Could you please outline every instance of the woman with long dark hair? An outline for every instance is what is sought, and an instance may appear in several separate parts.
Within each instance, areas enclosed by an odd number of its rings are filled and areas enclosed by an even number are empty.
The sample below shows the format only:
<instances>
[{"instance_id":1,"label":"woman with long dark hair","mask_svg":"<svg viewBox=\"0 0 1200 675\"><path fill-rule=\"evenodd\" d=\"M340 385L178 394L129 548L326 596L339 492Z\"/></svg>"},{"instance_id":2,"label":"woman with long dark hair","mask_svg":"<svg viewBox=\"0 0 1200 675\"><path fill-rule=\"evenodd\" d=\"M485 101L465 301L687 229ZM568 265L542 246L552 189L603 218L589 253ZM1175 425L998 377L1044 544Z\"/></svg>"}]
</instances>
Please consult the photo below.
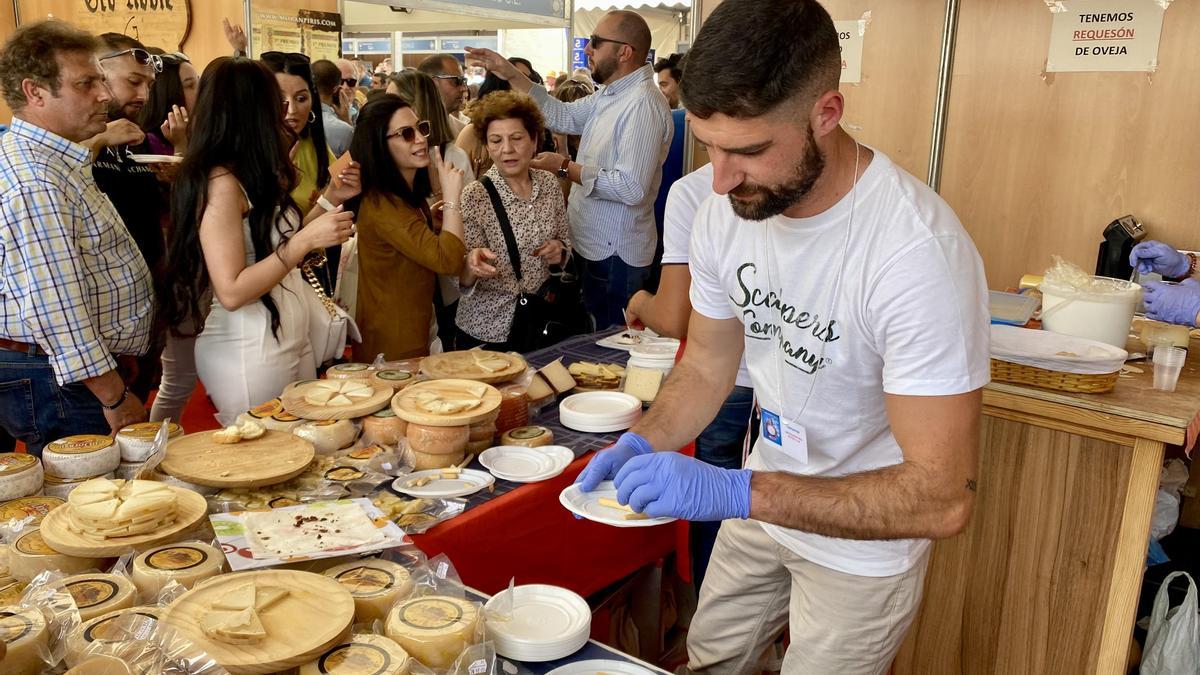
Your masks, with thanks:
<instances>
[{"instance_id":1,"label":"woman with long dark hair","mask_svg":"<svg viewBox=\"0 0 1200 675\"><path fill-rule=\"evenodd\" d=\"M417 70L407 70L391 74L388 78L386 93L398 95L409 103L419 118L430 122L430 134L427 140L431 147L438 147L445 162L464 171L464 183L469 183L475 180L469 157L455 145L455 137L449 123L446 111L436 84L431 76ZM431 170L432 199L441 200L439 178Z\"/></svg>"},{"instance_id":2,"label":"woman with long dark hair","mask_svg":"<svg viewBox=\"0 0 1200 675\"><path fill-rule=\"evenodd\" d=\"M313 208L301 229L301 213L291 195L297 179L288 155L292 142L279 123L283 116L282 96L273 74L261 63L233 56L214 59L204 72L191 122L189 149L175 179L172 206L173 229L169 249L171 277L161 295L163 319L178 332L199 332L194 349L195 367L224 424L230 423L239 413L277 395L290 382L315 376L316 366L309 339L309 301L301 294L312 293L297 267L310 251L340 244L354 233L353 215L338 207L329 213Z\"/></svg>"},{"instance_id":3,"label":"woman with long dark hair","mask_svg":"<svg viewBox=\"0 0 1200 675\"><path fill-rule=\"evenodd\" d=\"M463 224L459 209L464 173L444 162L436 145L431 151L427 138L432 128L429 121L421 120L404 99L392 94L385 94L367 103L359 114L350 152L362 165L363 187L361 195L348 205L358 214L358 241L359 273L356 318L363 340L354 346L355 360L370 361L380 352L389 360L428 355L434 292L438 274L459 274L464 263ZM443 198L440 230L436 225L426 199L431 195L430 164L438 173Z\"/></svg>"},{"instance_id":4,"label":"woman with long dark hair","mask_svg":"<svg viewBox=\"0 0 1200 675\"><path fill-rule=\"evenodd\" d=\"M158 75L138 119L138 125L146 135L145 145L150 154L170 155L183 151L186 145L186 114L195 107L200 75L185 54L176 52L160 54L162 70Z\"/></svg>"},{"instance_id":5,"label":"woman with long dark hair","mask_svg":"<svg viewBox=\"0 0 1200 675\"><path fill-rule=\"evenodd\" d=\"M306 212L322 196L321 192L330 182L328 167L335 159L328 148L318 104L319 98L312 75L309 57L303 54L269 51L261 54L260 59L274 74L283 102L283 123L295 137L297 143L294 154L297 182L291 196L302 212ZM241 105L241 101L229 101L226 105Z\"/></svg>"}]
</instances>

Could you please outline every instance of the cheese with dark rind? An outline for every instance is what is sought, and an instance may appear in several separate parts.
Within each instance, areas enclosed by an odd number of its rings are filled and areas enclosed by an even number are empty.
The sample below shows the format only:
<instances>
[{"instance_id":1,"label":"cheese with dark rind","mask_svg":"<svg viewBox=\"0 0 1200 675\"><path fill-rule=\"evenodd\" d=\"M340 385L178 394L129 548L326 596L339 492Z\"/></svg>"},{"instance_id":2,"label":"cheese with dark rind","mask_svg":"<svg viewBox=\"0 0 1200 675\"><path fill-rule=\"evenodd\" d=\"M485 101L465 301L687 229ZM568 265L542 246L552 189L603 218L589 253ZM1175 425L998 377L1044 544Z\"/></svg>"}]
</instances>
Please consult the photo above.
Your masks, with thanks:
<instances>
[{"instance_id":1,"label":"cheese with dark rind","mask_svg":"<svg viewBox=\"0 0 1200 675\"><path fill-rule=\"evenodd\" d=\"M133 561L132 574L133 582L140 592L148 596L157 596L167 584L173 581L188 589L203 580L214 577L222 572L225 561L224 553L209 544L194 541L168 544L150 549L139 554Z\"/></svg>"},{"instance_id":2,"label":"cheese with dark rind","mask_svg":"<svg viewBox=\"0 0 1200 675\"><path fill-rule=\"evenodd\" d=\"M323 574L341 583L354 597L356 623L368 623L385 618L390 607L399 599L408 595L412 587L412 580L409 571L403 566L393 562L376 558L368 558L338 565L327 570Z\"/></svg>"},{"instance_id":3,"label":"cheese with dark rind","mask_svg":"<svg viewBox=\"0 0 1200 675\"><path fill-rule=\"evenodd\" d=\"M553 444L554 436L551 429L540 426L524 426L502 433L500 445L507 446L541 447Z\"/></svg>"}]
</instances>

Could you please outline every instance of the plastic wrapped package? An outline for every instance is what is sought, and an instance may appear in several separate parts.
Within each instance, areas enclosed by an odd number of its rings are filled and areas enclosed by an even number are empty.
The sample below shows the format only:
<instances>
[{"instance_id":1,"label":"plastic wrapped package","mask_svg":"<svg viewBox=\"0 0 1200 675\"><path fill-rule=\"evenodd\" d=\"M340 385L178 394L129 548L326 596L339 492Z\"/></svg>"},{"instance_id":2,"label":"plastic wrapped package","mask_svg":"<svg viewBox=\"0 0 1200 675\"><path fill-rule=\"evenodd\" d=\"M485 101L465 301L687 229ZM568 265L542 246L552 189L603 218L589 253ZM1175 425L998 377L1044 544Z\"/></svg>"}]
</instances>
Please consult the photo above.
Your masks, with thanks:
<instances>
[{"instance_id":1,"label":"plastic wrapped package","mask_svg":"<svg viewBox=\"0 0 1200 675\"><path fill-rule=\"evenodd\" d=\"M409 597L398 601L388 613L385 625L385 634L399 644L417 661L431 669L443 671L451 667L467 647L482 642L484 637L483 611L481 604L468 599L462 583L448 558L442 554L431 559L413 574L413 590Z\"/></svg>"},{"instance_id":2,"label":"plastic wrapped package","mask_svg":"<svg viewBox=\"0 0 1200 675\"><path fill-rule=\"evenodd\" d=\"M465 648L448 670L447 675L501 675L500 664L494 645L491 641L485 641L478 644L474 644Z\"/></svg>"},{"instance_id":3,"label":"plastic wrapped package","mask_svg":"<svg viewBox=\"0 0 1200 675\"><path fill-rule=\"evenodd\" d=\"M329 649L314 661L299 668L299 675L360 675L365 672L375 675L411 675L409 655L403 648L392 640L381 635L366 633L354 633L343 642Z\"/></svg>"},{"instance_id":4,"label":"plastic wrapped package","mask_svg":"<svg viewBox=\"0 0 1200 675\"><path fill-rule=\"evenodd\" d=\"M111 657L119 660L127 666L130 675L228 675L228 671L213 660L209 655L183 635L160 622L155 618L136 612L128 612L104 624L104 639L89 642L79 655L81 666L97 656Z\"/></svg>"},{"instance_id":5,"label":"plastic wrapped package","mask_svg":"<svg viewBox=\"0 0 1200 675\"><path fill-rule=\"evenodd\" d=\"M331 455L353 445L359 436L359 429L357 424L350 420L318 420L305 422L292 429L293 434L312 443L318 455Z\"/></svg>"},{"instance_id":6,"label":"plastic wrapped package","mask_svg":"<svg viewBox=\"0 0 1200 675\"><path fill-rule=\"evenodd\" d=\"M336 458L330 455L318 455L303 474L283 483L256 488L226 488L208 497L211 512L224 512L292 506L297 504L340 499L349 495L349 489L345 482L330 482L325 474L337 467Z\"/></svg>"},{"instance_id":7,"label":"plastic wrapped package","mask_svg":"<svg viewBox=\"0 0 1200 675\"><path fill-rule=\"evenodd\" d=\"M388 491L381 491L371 497L372 502L390 519L394 522L407 534L420 534L440 523L461 514L465 509L466 502L461 499L437 499L400 497Z\"/></svg>"},{"instance_id":8,"label":"plastic wrapped package","mask_svg":"<svg viewBox=\"0 0 1200 675\"><path fill-rule=\"evenodd\" d=\"M74 601L62 584L66 576L57 572L44 572L33 579L21 598L19 604L0 607L0 639L6 643L7 655L0 668L5 675L34 675L54 671L64 660L68 636L77 629L80 623L79 614Z\"/></svg>"}]
</instances>

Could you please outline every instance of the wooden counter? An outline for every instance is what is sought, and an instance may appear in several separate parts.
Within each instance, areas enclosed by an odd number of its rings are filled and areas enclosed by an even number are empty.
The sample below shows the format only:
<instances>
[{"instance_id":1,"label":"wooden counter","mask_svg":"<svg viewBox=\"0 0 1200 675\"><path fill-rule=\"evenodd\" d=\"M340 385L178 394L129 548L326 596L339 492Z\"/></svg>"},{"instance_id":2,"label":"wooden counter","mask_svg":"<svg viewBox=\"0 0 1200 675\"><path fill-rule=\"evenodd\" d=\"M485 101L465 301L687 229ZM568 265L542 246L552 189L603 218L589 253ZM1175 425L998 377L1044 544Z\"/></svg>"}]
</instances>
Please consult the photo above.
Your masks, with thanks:
<instances>
[{"instance_id":1,"label":"wooden counter","mask_svg":"<svg viewBox=\"0 0 1200 675\"><path fill-rule=\"evenodd\" d=\"M1011 674L1124 674L1147 551L1149 524L1166 444L1185 445L1195 441L1193 427L1200 412L1200 342L1194 340L1175 393L1152 390L1152 364L1135 363L1146 372L1120 378L1113 393L1099 395L1073 394L994 382L985 389L980 454L979 491L970 525L961 535L935 544L927 575L923 606L894 665L896 675Z\"/></svg>"}]
</instances>

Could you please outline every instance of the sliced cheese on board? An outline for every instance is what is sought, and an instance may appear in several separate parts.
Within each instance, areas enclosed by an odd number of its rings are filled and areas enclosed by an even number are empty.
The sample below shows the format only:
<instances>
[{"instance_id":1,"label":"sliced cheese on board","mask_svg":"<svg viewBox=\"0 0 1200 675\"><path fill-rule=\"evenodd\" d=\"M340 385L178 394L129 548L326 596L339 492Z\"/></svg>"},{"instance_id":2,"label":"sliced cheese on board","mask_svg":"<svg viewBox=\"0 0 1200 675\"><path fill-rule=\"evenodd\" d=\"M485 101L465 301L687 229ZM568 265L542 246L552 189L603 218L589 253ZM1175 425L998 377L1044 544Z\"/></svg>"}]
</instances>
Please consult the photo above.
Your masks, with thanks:
<instances>
[{"instance_id":1,"label":"sliced cheese on board","mask_svg":"<svg viewBox=\"0 0 1200 675\"><path fill-rule=\"evenodd\" d=\"M174 490L160 482L143 480L120 481L101 478L87 481L75 488L68 497L68 513L67 526L71 531L97 537L112 538L149 533L175 522L178 496Z\"/></svg>"},{"instance_id":2,"label":"sliced cheese on board","mask_svg":"<svg viewBox=\"0 0 1200 675\"><path fill-rule=\"evenodd\" d=\"M402 646L411 656L430 668L444 669L450 666L467 645L474 642L480 614L479 605L463 598L447 596L423 596L402 601L389 612L385 627L386 634Z\"/></svg>"},{"instance_id":3,"label":"sliced cheese on board","mask_svg":"<svg viewBox=\"0 0 1200 675\"><path fill-rule=\"evenodd\" d=\"M539 370L545 377L558 394L565 393L576 387L577 383L567 368L562 364L561 359L557 359Z\"/></svg>"},{"instance_id":4,"label":"sliced cheese on board","mask_svg":"<svg viewBox=\"0 0 1200 675\"><path fill-rule=\"evenodd\" d=\"M390 405L369 416L362 418L362 437L365 443L381 443L395 446L404 437L407 429L407 422L395 415Z\"/></svg>"},{"instance_id":5,"label":"sliced cheese on board","mask_svg":"<svg viewBox=\"0 0 1200 675\"><path fill-rule=\"evenodd\" d=\"M0 668L5 675L37 675L48 669L44 660L50 656L49 645L49 633L44 616L40 610L15 606L0 607L0 639L5 643L7 651Z\"/></svg>"},{"instance_id":6,"label":"sliced cheese on board","mask_svg":"<svg viewBox=\"0 0 1200 675\"><path fill-rule=\"evenodd\" d=\"M76 479L107 474L116 470L121 462L121 453L113 437L97 435L76 435L53 441L45 446L42 453L42 461L45 473L65 479Z\"/></svg>"},{"instance_id":7,"label":"sliced cheese on board","mask_svg":"<svg viewBox=\"0 0 1200 675\"><path fill-rule=\"evenodd\" d=\"M42 487L44 473L41 461L36 456L26 453L0 453L0 501L8 501L36 494Z\"/></svg>"},{"instance_id":8,"label":"sliced cheese on board","mask_svg":"<svg viewBox=\"0 0 1200 675\"><path fill-rule=\"evenodd\" d=\"M388 637L364 633L351 635L347 641L328 650L315 661L300 667L298 675L406 675L409 671L409 656L402 647Z\"/></svg>"},{"instance_id":9,"label":"sliced cheese on board","mask_svg":"<svg viewBox=\"0 0 1200 675\"><path fill-rule=\"evenodd\" d=\"M132 582L125 576L105 573L85 573L68 577L59 582L63 588L71 594L79 611L81 621L86 622L92 619L116 610L132 607L135 601L136 589Z\"/></svg>"},{"instance_id":10,"label":"sliced cheese on board","mask_svg":"<svg viewBox=\"0 0 1200 675\"><path fill-rule=\"evenodd\" d=\"M44 571L57 570L69 575L83 572L90 569L102 569L108 565L108 561L104 559L82 558L64 555L53 550L43 539L39 530L35 529L21 533L9 548L9 571L15 580L27 583Z\"/></svg>"},{"instance_id":11,"label":"sliced cheese on board","mask_svg":"<svg viewBox=\"0 0 1200 675\"><path fill-rule=\"evenodd\" d=\"M280 398L276 398L257 406L238 416L237 421L239 426L248 421L254 421L262 425L265 429L279 431L288 432L303 423L303 419L287 413Z\"/></svg>"},{"instance_id":12,"label":"sliced cheese on board","mask_svg":"<svg viewBox=\"0 0 1200 675\"><path fill-rule=\"evenodd\" d=\"M208 637L227 644L240 645L248 645L257 644L268 636L256 611L252 607L240 610L230 610L218 609L214 607L202 615L200 621L200 627Z\"/></svg>"},{"instance_id":13,"label":"sliced cheese on board","mask_svg":"<svg viewBox=\"0 0 1200 675\"><path fill-rule=\"evenodd\" d=\"M370 365L365 363L346 363L332 366L326 370L326 378L331 380L354 379L362 379L369 378L371 374Z\"/></svg>"},{"instance_id":14,"label":"sliced cheese on board","mask_svg":"<svg viewBox=\"0 0 1200 675\"><path fill-rule=\"evenodd\" d=\"M443 427L411 423L407 426L406 435L409 445L414 451L427 454L455 454L464 452L470 434L468 425Z\"/></svg>"},{"instance_id":15,"label":"sliced cheese on board","mask_svg":"<svg viewBox=\"0 0 1200 675\"><path fill-rule=\"evenodd\" d=\"M77 479L64 479L56 476L48 475L44 476L43 495L65 500L68 499L70 493L76 488L86 482L95 478L103 478L112 479L116 477L116 472L111 472L100 476Z\"/></svg>"},{"instance_id":16,"label":"sliced cheese on board","mask_svg":"<svg viewBox=\"0 0 1200 675\"><path fill-rule=\"evenodd\" d=\"M0 522L5 522L13 519L20 520L31 518L30 524L35 526L53 509L65 504L65 500L57 497L31 496L7 501L0 505Z\"/></svg>"},{"instance_id":17,"label":"sliced cheese on board","mask_svg":"<svg viewBox=\"0 0 1200 675\"><path fill-rule=\"evenodd\" d=\"M143 638L156 627L162 610L155 606L136 606L109 611L84 622L68 636L65 656L68 666L74 667L80 664L87 654L99 654L115 656L123 651L116 645L132 638Z\"/></svg>"},{"instance_id":18,"label":"sliced cheese on board","mask_svg":"<svg viewBox=\"0 0 1200 675\"><path fill-rule=\"evenodd\" d=\"M161 427L161 423L151 422L147 422L125 426L117 434L115 439L123 462L142 462L147 460L154 451L154 442ZM183 429L179 424L172 422L168 424L168 441L183 436Z\"/></svg>"},{"instance_id":19,"label":"sliced cheese on board","mask_svg":"<svg viewBox=\"0 0 1200 675\"><path fill-rule=\"evenodd\" d=\"M333 578L344 586L354 598L355 606L355 619L357 623L368 623L385 618L388 611L398 598L405 597L412 591L412 581L409 571L404 567L394 562L375 558L368 558L338 565L325 571L324 575Z\"/></svg>"},{"instance_id":20,"label":"sliced cheese on board","mask_svg":"<svg viewBox=\"0 0 1200 675\"><path fill-rule=\"evenodd\" d=\"M500 445L509 446L539 447L553 444L554 437L551 429L540 426L524 426L505 432L501 437Z\"/></svg>"},{"instance_id":21,"label":"sliced cheese on board","mask_svg":"<svg viewBox=\"0 0 1200 675\"><path fill-rule=\"evenodd\" d=\"M327 455L352 445L358 436L358 428L349 420L321 420L305 422L291 430L294 435L309 441L313 444L317 454Z\"/></svg>"},{"instance_id":22,"label":"sliced cheese on board","mask_svg":"<svg viewBox=\"0 0 1200 675\"><path fill-rule=\"evenodd\" d=\"M211 545L200 542L184 542L164 545L144 551L133 560L132 579L139 592L149 597L157 596L166 585L173 581L189 589L199 582L222 573L225 560L223 553Z\"/></svg>"}]
</instances>

